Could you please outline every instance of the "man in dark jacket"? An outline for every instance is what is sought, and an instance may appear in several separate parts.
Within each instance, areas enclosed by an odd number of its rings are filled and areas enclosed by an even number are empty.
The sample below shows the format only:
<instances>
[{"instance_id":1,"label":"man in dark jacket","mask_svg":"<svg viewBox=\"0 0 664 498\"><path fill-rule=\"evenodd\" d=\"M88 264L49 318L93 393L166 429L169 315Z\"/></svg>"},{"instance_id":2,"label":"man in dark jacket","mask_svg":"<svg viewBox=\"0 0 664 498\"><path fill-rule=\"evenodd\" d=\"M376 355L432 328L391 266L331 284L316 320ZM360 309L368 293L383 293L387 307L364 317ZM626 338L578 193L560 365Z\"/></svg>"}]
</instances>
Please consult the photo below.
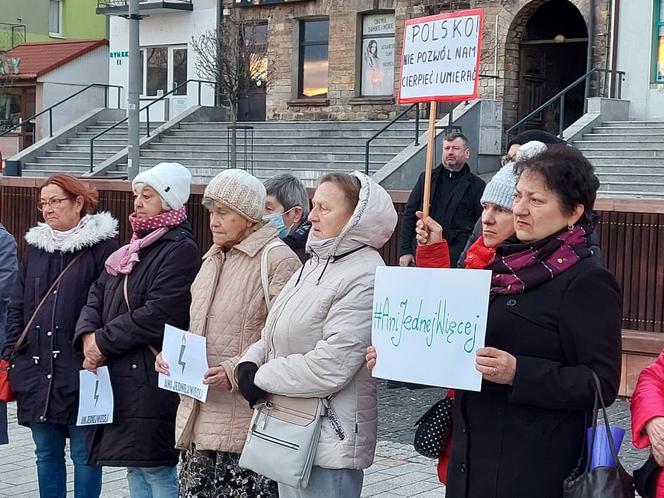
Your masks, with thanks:
<instances>
[{"instance_id":1,"label":"man in dark jacket","mask_svg":"<svg viewBox=\"0 0 664 498\"><path fill-rule=\"evenodd\" d=\"M443 163L433 170L431 190L430 211L431 217L443 226L443 233L449 245L451 261L457 260L467 241L477 220L481 216L482 208L480 201L485 185L483 180L471 172L467 162L470 155L467 138L463 134L454 133L447 136L443 142ZM414 264L416 244L415 239L416 212L422 209L424 185L424 173L422 173L412 191L406 206L400 234L399 266L408 266Z\"/></svg>"}]
</instances>

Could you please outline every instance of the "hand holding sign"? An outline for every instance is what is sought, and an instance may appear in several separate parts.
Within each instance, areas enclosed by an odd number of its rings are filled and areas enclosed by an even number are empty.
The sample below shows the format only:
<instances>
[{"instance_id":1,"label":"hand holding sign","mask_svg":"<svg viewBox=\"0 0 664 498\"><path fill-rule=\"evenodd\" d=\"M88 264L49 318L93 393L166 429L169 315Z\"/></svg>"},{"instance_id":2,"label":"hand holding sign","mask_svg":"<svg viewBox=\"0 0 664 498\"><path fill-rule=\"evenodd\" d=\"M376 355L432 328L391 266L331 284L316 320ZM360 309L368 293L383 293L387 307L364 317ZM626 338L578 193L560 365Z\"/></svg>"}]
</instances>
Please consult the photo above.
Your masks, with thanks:
<instances>
[{"instance_id":1,"label":"hand holding sign","mask_svg":"<svg viewBox=\"0 0 664 498\"><path fill-rule=\"evenodd\" d=\"M79 371L79 406L77 420L77 425L80 426L113 423L113 418L114 400L109 371L107 366L97 368L96 373L85 370Z\"/></svg>"},{"instance_id":2,"label":"hand holding sign","mask_svg":"<svg viewBox=\"0 0 664 498\"><path fill-rule=\"evenodd\" d=\"M205 338L167 325L165 327L162 352L156 360L155 368L159 373L158 384L160 388L189 396L204 402L207 396L208 385L203 382L204 375L208 368Z\"/></svg>"}]
</instances>

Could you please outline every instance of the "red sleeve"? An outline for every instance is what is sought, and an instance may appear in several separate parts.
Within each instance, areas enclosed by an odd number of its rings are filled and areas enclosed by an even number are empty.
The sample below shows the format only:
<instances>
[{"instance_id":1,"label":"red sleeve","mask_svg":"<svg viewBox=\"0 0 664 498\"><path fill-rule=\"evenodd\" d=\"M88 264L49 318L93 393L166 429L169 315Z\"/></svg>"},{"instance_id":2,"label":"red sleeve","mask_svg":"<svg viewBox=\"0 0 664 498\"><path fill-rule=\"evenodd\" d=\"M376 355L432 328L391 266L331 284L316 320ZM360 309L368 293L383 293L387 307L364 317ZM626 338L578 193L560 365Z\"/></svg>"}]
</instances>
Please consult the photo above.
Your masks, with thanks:
<instances>
[{"instance_id":1,"label":"red sleeve","mask_svg":"<svg viewBox=\"0 0 664 498\"><path fill-rule=\"evenodd\" d=\"M632 437L634 446L638 448L644 448L650 445L649 439L644 429L647 423L652 419L656 417L664 416L664 352L662 352L656 361L643 370L639 376L631 401L632 429Z\"/></svg>"},{"instance_id":2,"label":"red sleeve","mask_svg":"<svg viewBox=\"0 0 664 498\"><path fill-rule=\"evenodd\" d=\"M429 245L417 245L416 254L416 266L422 268L450 268L450 256L447 241L444 239L440 242Z\"/></svg>"}]
</instances>

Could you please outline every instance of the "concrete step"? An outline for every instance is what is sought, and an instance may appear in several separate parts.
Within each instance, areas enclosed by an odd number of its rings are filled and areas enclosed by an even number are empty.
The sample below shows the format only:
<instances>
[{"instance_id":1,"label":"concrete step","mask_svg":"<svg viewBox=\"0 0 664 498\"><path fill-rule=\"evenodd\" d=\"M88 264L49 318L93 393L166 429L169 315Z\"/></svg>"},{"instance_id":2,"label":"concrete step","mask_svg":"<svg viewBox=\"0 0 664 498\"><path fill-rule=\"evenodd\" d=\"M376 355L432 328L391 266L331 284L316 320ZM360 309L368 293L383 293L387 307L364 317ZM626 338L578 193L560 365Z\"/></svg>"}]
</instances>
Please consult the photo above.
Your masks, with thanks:
<instances>
[{"instance_id":1,"label":"concrete step","mask_svg":"<svg viewBox=\"0 0 664 498\"><path fill-rule=\"evenodd\" d=\"M636 162L647 162L656 161L658 164L664 161L664 150L651 149L649 150L642 150L632 149L623 151L611 149L604 149L600 147L589 147L583 150L583 155L591 162L599 160L616 160L622 162L622 164L630 164Z\"/></svg>"},{"instance_id":2,"label":"concrete step","mask_svg":"<svg viewBox=\"0 0 664 498\"><path fill-rule=\"evenodd\" d=\"M597 140L589 141L585 140L579 141L575 141L574 144L579 150L592 150L600 148L603 150L638 150L651 149L664 151L664 141L652 141L648 138L643 138L645 139L640 141L612 140Z\"/></svg>"},{"instance_id":3,"label":"concrete step","mask_svg":"<svg viewBox=\"0 0 664 498\"><path fill-rule=\"evenodd\" d=\"M290 168L293 171L304 169L339 170L364 170L364 161L356 161L342 160L328 161L324 159L318 161L295 159L285 159L273 158L262 162L262 166L271 168L276 167ZM227 162L225 157L221 158L220 157L203 159L196 158L178 159L183 165L189 168L203 167L214 168L227 168ZM153 166L162 161L162 159L150 158L145 158L141 157L141 167ZM385 164L379 161L370 161L370 170L378 170ZM244 161L238 159L237 168L245 169ZM254 161L254 169L260 166L261 163ZM251 162L248 160L246 168L251 168Z\"/></svg>"},{"instance_id":4,"label":"concrete step","mask_svg":"<svg viewBox=\"0 0 664 498\"><path fill-rule=\"evenodd\" d=\"M35 159L35 162L26 164L54 165L59 164L70 164L73 166L89 166L89 156L87 157L82 156L78 157L69 156L67 157L60 157L40 156ZM95 157L95 164L100 163L103 159Z\"/></svg>"},{"instance_id":5,"label":"concrete step","mask_svg":"<svg viewBox=\"0 0 664 498\"><path fill-rule=\"evenodd\" d=\"M61 151L47 151L44 155L38 157L37 160L38 161L42 158L56 158L63 161L72 158L79 159L83 159L89 161L89 152ZM112 157L115 154L112 152L104 152L95 150L94 155L95 162Z\"/></svg>"},{"instance_id":6,"label":"concrete step","mask_svg":"<svg viewBox=\"0 0 664 498\"><path fill-rule=\"evenodd\" d=\"M657 121L659 120L651 121L643 121L635 120L633 121L603 121L601 126L611 128L617 126L629 127L632 126L659 126L664 127L664 121Z\"/></svg>"},{"instance_id":7,"label":"concrete step","mask_svg":"<svg viewBox=\"0 0 664 498\"><path fill-rule=\"evenodd\" d=\"M654 137L664 136L664 129L651 129L647 127L640 128L638 129L644 131L636 131L631 128L615 128L611 127L609 128L597 127L599 128L594 128L590 134L584 134L584 137L589 135L596 136L614 136L628 138L634 137L641 138L645 136Z\"/></svg>"},{"instance_id":8,"label":"concrete step","mask_svg":"<svg viewBox=\"0 0 664 498\"><path fill-rule=\"evenodd\" d=\"M87 144L79 142L58 144L57 143L55 151L82 152L89 153L90 148L89 143ZM121 144L98 143L95 140L94 149L95 155L99 152L110 152L114 154L123 149L125 145Z\"/></svg>"},{"instance_id":9,"label":"concrete step","mask_svg":"<svg viewBox=\"0 0 664 498\"><path fill-rule=\"evenodd\" d=\"M280 139L255 137L253 144L255 149L262 148L285 147L301 148L309 150L316 149L354 147L360 147L364 150L366 144L364 140L349 139L317 138L308 139L286 138ZM163 148L188 147L200 150L227 149L227 141L216 138L202 138L189 140L170 136L163 136L147 145L151 148ZM377 139L371 142L370 147L371 151L378 148L401 150L407 146L413 144L413 140L405 140L398 138L390 139ZM238 148L246 146L244 140L237 140ZM251 147L251 141L248 141L247 146Z\"/></svg>"},{"instance_id":10,"label":"concrete step","mask_svg":"<svg viewBox=\"0 0 664 498\"><path fill-rule=\"evenodd\" d=\"M582 142L594 142L619 144L630 143L645 143L643 142L655 143L659 146L664 146L664 133L656 134L650 133L642 135L641 134L625 135L619 135L611 136L613 135L591 133L593 134L584 134Z\"/></svg>"},{"instance_id":11,"label":"concrete step","mask_svg":"<svg viewBox=\"0 0 664 498\"><path fill-rule=\"evenodd\" d=\"M647 193L664 197L664 181L658 182L623 181L618 182L605 182L600 184L600 191L605 192L609 192L614 191Z\"/></svg>"},{"instance_id":12,"label":"concrete step","mask_svg":"<svg viewBox=\"0 0 664 498\"><path fill-rule=\"evenodd\" d=\"M261 130L260 135L257 131L254 135L254 140L259 136L276 139L296 137L301 139L308 138L319 138L323 137L332 138L351 138L365 141L373 136L374 132L371 130L329 130L323 129L289 130L272 129L270 130ZM200 130L170 130L167 136L174 137L184 137L188 138L209 137L227 140L228 135L225 130L219 130L204 129ZM392 130L389 130L379 136L387 138L402 138L406 140L414 140L414 134L406 134ZM237 134L239 142L244 140L244 134ZM251 140L251 135L247 134L247 139Z\"/></svg>"},{"instance_id":13,"label":"concrete step","mask_svg":"<svg viewBox=\"0 0 664 498\"><path fill-rule=\"evenodd\" d=\"M620 184L632 182L638 182L656 184L664 184L664 170L660 173L640 173L634 172L631 170L619 173L618 172L612 173L603 173L597 174L600 180L600 184L606 183L613 184L617 183Z\"/></svg>"},{"instance_id":14,"label":"concrete step","mask_svg":"<svg viewBox=\"0 0 664 498\"><path fill-rule=\"evenodd\" d=\"M280 159L287 160L292 159L316 161L346 161L363 162L365 157L364 151L351 152L341 147L332 152L312 151L314 150L293 152L293 151L276 150L254 149L253 154L254 161L269 161L273 159ZM166 151L147 149L142 149L141 157L165 160L176 160L180 162L184 162L190 159L199 159L227 157L227 150L209 151L183 150L175 151ZM376 151L372 151L369 156L372 161L385 163L392 159L395 154L383 153ZM238 161L244 160L244 149L237 154ZM252 156L251 151L247 151L248 161Z\"/></svg>"},{"instance_id":15,"label":"concrete step","mask_svg":"<svg viewBox=\"0 0 664 498\"><path fill-rule=\"evenodd\" d=\"M89 166L72 165L64 164L49 164L47 165L39 163L26 163L22 168L22 176L41 176L47 172L51 172L49 174L60 172L69 172L75 175L89 173ZM31 173L33 174L26 174Z\"/></svg>"},{"instance_id":16,"label":"concrete step","mask_svg":"<svg viewBox=\"0 0 664 498\"><path fill-rule=\"evenodd\" d=\"M640 165L630 164L629 166L623 165L612 165L608 164L606 165L595 165L594 169L596 175L613 174L627 174L631 173L638 174L664 174L664 166L659 167L655 166Z\"/></svg>"},{"instance_id":17,"label":"concrete step","mask_svg":"<svg viewBox=\"0 0 664 498\"><path fill-rule=\"evenodd\" d=\"M286 129L290 130L299 129L325 129L370 130L378 131L387 125L388 121L266 121L264 122L239 122L237 126L249 126L253 128L256 133L259 130L279 129L282 130ZM196 129L213 128L226 130L232 124L228 122L202 121L199 122L190 121L178 123L178 127L182 129ZM390 126L389 129L406 130L415 129L415 121L397 121ZM426 122L422 120L419 128L426 132Z\"/></svg>"}]
</instances>

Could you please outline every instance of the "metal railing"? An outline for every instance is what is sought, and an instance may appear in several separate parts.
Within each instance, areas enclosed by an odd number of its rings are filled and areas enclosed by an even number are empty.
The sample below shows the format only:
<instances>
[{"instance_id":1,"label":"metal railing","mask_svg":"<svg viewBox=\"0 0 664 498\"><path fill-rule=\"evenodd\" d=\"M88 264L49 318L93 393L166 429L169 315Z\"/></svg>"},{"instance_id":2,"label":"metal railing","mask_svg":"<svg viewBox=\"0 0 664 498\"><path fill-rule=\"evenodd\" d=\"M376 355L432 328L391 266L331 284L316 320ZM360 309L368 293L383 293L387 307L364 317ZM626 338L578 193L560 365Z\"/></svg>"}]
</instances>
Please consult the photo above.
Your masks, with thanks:
<instances>
[{"instance_id":1,"label":"metal railing","mask_svg":"<svg viewBox=\"0 0 664 498\"><path fill-rule=\"evenodd\" d=\"M69 96L61 100L44 110L0 132L0 137L8 134L16 129L32 122L33 120L42 115L48 113L49 129L49 137L53 138L53 110L57 107L67 102L77 96L92 88L104 88L104 106L109 108L109 89L113 88L117 89L117 108L120 109L121 95L122 87L117 85L99 84L94 83L89 85Z\"/></svg>"},{"instance_id":2,"label":"metal railing","mask_svg":"<svg viewBox=\"0 0 664 498\"><path fill-rule=\"evenodd\" d=\"M18 45L26 42L26 25L17 23L12 23L0 22L0 51L10 50Z\"/></svg>"},{"instance_id":3,"label":"metal railing","mask_svg":"<svg viewBox=\"0 0 664 498\"><path fill-rule=\"evenodd\" d=\"M145 110L146 116L146 132L145 136L149 136L151 132L150 119L150 108L155 104L161 101L164 101L166 97L174 93L181 88L184 87L193 82L197 83L198 91L198 104L200 107L202 100L202 85L204 84L213 85L216 96L216 83L212 81L193 79L189 79L173 88L173 89L139 109L139 114ZM90 173L92 173L94 169L94 141L120 125L128 121L128 117L125 118L108 127L90 139Z\"/></svg>"},{"instance_id":4,"label":"metal railing","mask_svg":"<svg viewBox=\"0 0 664 498\"><path fill-rule=\"evenodd\" d=\"M568 93L580 84L586 82L590 83L590 78L595 74L604 74L604 79L603 83L597 86L603 88L603 95L597 96L605 96L609 98L621 98L622 88L622 83L626 72L599 68L594 68L573 82L506 130L505 135L509 141L512 134L517 133L522 126L547 108L559 103L558 130L558 136L562 138L564 129L565 117L565 98ZM588 95L584 95L584 111L586 110ZM608 75L612 77L612 81L609 83Z\"/></svg>"},{"instance_id":5,"label":"metal railing","mask_svg":"<svg viewBox=\"0 0 664 498\"><path fill-rule=\"evenodd\" d=\"M419 145L419 127L420 111L419 102L411 105L400 113L387 124L366 141L365 148L365 174L369 176L369 158L371 142L380 136L384 132L387 130L395 123L414 108L416 109L415 126L415 136L414 141L415 145Z\"/></svg>"}]
</instances>

